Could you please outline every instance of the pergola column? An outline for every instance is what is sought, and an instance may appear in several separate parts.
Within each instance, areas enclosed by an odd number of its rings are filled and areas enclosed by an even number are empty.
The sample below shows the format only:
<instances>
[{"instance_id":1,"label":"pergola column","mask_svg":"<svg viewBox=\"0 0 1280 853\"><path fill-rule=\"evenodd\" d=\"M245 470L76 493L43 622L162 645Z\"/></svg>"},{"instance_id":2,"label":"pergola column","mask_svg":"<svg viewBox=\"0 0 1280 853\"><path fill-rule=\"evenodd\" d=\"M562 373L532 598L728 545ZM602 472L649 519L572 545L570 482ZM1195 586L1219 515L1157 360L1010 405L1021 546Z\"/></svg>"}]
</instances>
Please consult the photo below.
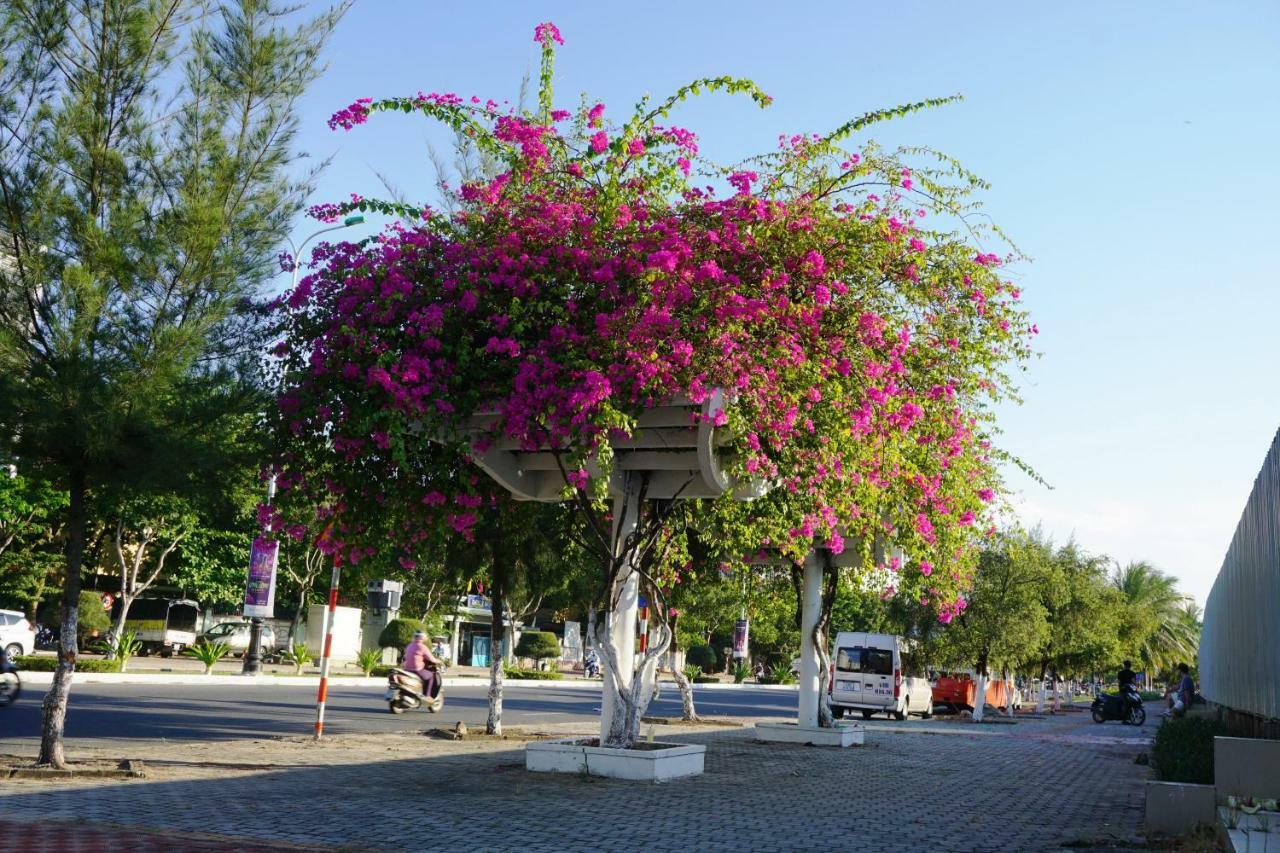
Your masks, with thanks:
<instances>
[{"instance_id":1,"label":"pergola column","mask_svg":"<svg viewBox=\"0 0 1280 853\"><path fill-rule=\"evenodd\" d=\"M623 560L617 587L609 593L617 593L617 604L608 615L605 627L617 652L618 680L624 689L629 689L634 678L635 644L635 629L638 610L639 577L631 565L631 553L627 546L627 540L634 532L638 523L639 501L629 482L625 493L614 498L613 503L615 556ZM618 702L618 690L609 670L608 655L601 656L601 664L604 675L601 702L601 743L607 737Z\"/></svg>"},{"instance_id":2,"label":"pergola column","mask_svg":"<svg viewBox=\"0 0 1280 853\"><path fill-rule=\"evenodd\" d=\"M802 606L800 625L801 640L800 646L799 701L798 725L802 727L817 727L819 723L820 683L820 659L812 636L820 617L823 573L821 561L815 552L811 552L806 558L803 565Z\"/></svg>"}]
</instances>

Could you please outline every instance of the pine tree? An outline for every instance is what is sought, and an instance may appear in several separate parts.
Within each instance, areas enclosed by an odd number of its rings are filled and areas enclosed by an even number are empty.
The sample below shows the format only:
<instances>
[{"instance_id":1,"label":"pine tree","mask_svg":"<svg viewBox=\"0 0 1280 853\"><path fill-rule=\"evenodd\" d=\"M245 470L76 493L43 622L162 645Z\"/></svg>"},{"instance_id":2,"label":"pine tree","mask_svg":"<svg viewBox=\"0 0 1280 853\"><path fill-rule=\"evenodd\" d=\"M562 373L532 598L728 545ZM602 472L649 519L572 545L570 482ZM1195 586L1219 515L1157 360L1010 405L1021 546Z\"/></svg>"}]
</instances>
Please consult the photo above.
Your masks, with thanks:
<instances>
[{"instance_id":1,"label":"pine tree","mask_svg":"<svg viewBox=\"0 0 1280 853\"><path fill-rule=\"evenodd\" d=\"M58 670L45 700L40 763L64 767L63 729L76 652L76 622L90 500L103 486L154 475L171 462L186 429L183 400L189 390L254 362L261 351L262 313L255 309L287 228L310 190L314 171L301 168L295 145L297 100L321 70L320 52L346 6L300 22L266 0L7 0L0 13L0 437L21 468L37 469L69 492Z\"/></svg>"}]
</instances>

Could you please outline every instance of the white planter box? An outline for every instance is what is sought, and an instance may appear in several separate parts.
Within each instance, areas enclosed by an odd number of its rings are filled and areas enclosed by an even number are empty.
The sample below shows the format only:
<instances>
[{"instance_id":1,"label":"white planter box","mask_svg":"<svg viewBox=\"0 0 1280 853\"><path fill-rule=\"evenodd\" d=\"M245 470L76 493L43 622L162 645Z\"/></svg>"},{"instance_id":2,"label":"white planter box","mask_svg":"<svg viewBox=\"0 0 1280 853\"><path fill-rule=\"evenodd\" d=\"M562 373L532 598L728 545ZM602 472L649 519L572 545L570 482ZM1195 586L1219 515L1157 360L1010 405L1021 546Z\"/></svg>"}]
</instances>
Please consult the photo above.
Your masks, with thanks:
<instances>
[{"instance_id":1,"label":"white planter box","mask_svg":"<svg viewBox=\"0 0 1280 853\"><path fill-rule=\"evenodd\" d=\"M572 738L528 743L526 747L526 769L536 772L585 773L595 776L638 781L658 782L703 774L706 749L705 745L684 745L661 742L637 744L637 748L621 749L595 746L597 738Z\"/></svg>"},{"instance_id":2,"label":"white planter box","mask_svg":"<svg viewBox=\"0 0 1280 853\"><path fill-rule=\"evenodd\" d=\"M864 727L854 724L840 724L833 728L815 727L803 727L795 723L757 723L755 728L757 739L771 742L794 743L818 746L830 746L843 748L863 744L865 731Z\"/></svg>"},{"instance_id":3,"label":"white planter box","mask_svg":"<svg viewBox=\"0 0 1280 853\"><path fill-rule=\"evenodd\" d=\"M1213 826L1216 806L1214 785L1149 781L1146 784L1145 815L1145 824L1148 834L1160 834L1174 836L1187 834L1200 825Z\"/></svg>"}]
</instances>

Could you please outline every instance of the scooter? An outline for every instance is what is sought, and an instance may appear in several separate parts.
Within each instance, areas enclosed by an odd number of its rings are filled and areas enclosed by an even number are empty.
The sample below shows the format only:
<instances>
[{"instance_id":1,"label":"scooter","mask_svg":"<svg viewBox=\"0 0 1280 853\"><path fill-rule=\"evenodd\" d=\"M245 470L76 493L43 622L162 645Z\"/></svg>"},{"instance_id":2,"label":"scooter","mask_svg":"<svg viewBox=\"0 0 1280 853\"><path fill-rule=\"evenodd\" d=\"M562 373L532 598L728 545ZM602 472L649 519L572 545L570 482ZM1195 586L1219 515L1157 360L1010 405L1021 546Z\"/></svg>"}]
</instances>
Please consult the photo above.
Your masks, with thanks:
<instances>
[{"instance_id":1,"label":"scooter","mask_svg":"<svg viewBox=\"0 0 1280 853\"><path fill-rule=\"evenodd\" d=\"M1091 707L1091 714L1095 723L1101 723L1111 720L1118 720L1127 725L1142 726L1147 716L1138 691L1132 687L1126 687L1118 694L1102 694L1095 697Z\"/></svg>"},{"instance_id":2,"label":"scooter","mask_svg":"<svg viewBox=\"0 0 1280 853\"><path fill-rule=\"evenodd\" d=\"M592 658L588 658L584 665L584 678L591 679L598 678L602 675L598 659Z\"/></svg>"},{"instance_id":3,"label":"scooter","mask_svg":"<svg viewBox=\"0 0 1280 853\"><path fill-rule=\"evenodd\" d=\"M436 675L433 680L433 688L430 696L425 695L423 681L417 674L400 668L393 669L388 676L388 687L384 695L391 713L398 714L425 706L430 713L438 712L443 707L444 699L442 684L445 666L432 667Z\"/></svg>"},{"instance_id":4,"label":"scooter","mask_svg":"<svg viewBox=\"0 0 1280 853\"><path fill-rule=\"evenodd\" d=\"M21 693L21 682L16 665L6 654L3 649L0 649L0 707L8 706L18 699Z\"/></svg>"}]
</instances>

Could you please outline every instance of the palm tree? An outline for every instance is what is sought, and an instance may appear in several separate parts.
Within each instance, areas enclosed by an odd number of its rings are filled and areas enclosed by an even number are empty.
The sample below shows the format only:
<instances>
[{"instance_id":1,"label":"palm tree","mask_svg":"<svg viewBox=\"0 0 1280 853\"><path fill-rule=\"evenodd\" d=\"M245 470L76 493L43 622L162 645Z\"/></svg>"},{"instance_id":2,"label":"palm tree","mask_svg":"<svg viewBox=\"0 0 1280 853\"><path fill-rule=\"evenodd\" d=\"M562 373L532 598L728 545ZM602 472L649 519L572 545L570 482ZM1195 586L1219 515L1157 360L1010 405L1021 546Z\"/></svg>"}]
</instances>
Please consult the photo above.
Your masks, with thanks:
<instances>
[{"instance_id":1,"label":"palm tree","mask_svg":"<svg viewBox=\"0 0 1280 853\"><path fill-rule=\"evenodd\" d=\"M1125 596L1129 618L1125 620L1128 627L1125 639L1132 645L1147 671L1160 671L1172 668L1179 660L1189 660L1195 655L1199 638L1199 608L1178 590L1176 579L1144 561L1137 561L1121 567L1117 564L1111 583Z\"/></svg>"}]
</instances>

